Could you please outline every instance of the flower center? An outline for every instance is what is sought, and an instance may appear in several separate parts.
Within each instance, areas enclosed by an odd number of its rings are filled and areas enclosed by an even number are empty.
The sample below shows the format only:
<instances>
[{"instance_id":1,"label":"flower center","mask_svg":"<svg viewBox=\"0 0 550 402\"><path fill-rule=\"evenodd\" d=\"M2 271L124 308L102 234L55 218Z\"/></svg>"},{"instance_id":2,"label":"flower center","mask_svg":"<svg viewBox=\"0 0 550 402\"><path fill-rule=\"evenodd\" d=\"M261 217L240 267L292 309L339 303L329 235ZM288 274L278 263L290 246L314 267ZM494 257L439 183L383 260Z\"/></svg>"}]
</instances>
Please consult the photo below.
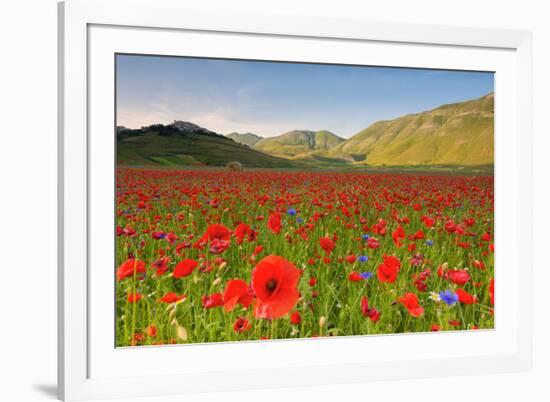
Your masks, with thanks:
<instances>
[{"instance_id":1,"label":"flower center","mask_svg":"<svg viewBox=\"0 0 550 402\"><path fill-rule=\"evenodd\" d=\"M276 289L277 285L277 281L274 279L270 279L266 284L266 288L269 292L273 292Z\"/></svg>"}]
</instances>

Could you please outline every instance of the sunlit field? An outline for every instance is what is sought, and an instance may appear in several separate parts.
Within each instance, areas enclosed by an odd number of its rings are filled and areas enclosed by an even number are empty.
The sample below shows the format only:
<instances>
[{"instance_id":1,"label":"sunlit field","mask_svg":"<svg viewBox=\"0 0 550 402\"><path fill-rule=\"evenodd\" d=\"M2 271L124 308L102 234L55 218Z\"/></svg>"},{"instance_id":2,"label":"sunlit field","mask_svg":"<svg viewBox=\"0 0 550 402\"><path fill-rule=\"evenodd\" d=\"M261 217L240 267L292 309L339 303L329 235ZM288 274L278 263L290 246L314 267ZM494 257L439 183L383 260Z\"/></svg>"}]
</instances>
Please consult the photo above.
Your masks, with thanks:
<instances>
[{"instance_id":1,"label":"sunlit field","mask_svg":"<svg viewBox=\"0 0 550 402\"><path fill-rule=\"evenodd\" d=\"M489 329L494 327L494 251L493 176L300 172L252 171L143 169L119 167L117 171L116 208L116 346L127 346L340 336L459 330Z\"/></svg>"}]
</instances>

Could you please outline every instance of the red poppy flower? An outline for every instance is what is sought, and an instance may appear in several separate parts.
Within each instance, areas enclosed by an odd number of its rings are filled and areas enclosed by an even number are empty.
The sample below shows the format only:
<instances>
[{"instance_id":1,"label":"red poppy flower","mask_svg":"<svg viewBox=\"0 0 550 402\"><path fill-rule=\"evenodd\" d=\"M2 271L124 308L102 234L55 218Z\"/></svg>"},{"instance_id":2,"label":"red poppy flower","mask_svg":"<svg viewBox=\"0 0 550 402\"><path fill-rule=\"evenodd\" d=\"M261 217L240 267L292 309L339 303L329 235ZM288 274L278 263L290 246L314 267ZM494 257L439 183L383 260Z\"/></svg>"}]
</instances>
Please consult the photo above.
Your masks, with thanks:
<instances>
[{"instance_id":1,"label":"red poppy flower","mask_svg":"<svg viewBox=\"0 0 550 402\"><path fill-rule=\"evenodd\" d=\"M328 237L321 237L319 241L321 247L325 252L329 256L334 249L335 247L335 244L333 240Z\"/></svg>"},{"instance_id":2,"label":"red poppy flower","mask_svg":"<svg viewBox=\"0 0 550 402\"><path fill-rule=\"evenodd\" d=\"M301 272L291 263L282 257L274 255L269 255L261 260L256 266L252 273L252 286L255 292L257 299L255 310L255 316L258 318L265 318L270 319L282 317L286 314L294 307L298 300L299 294L297 287Z\"/></svg>"},{"instance_id":3,"label":"red poppy flower","mask_svg":"<svg viewBox=\"0 0 550 402\"><path fill-rule=\"evenodd\" d=\"M435 219L431 218L427 216L422 216L421 220L422 220L425 226L425 227L429 229L433 227L435 223Z\"/></svg>"},{"instance_id":4,"label":"red poppy flower","mask_svg":"<svg viewBox=\"0 0 550 402\"><path fill-rule=\"evenodd\" d=\"M202 304L204 308L212 308L222 306L224 305L222 293L215 293L211 295L204 295L202 298Z\"/></svg>"},{"instance_id":5,"label":"red poppy flower","mask_svg":"<svg viewBox=\"0 0 550 402\"><path fill-rule=\"evenodd\" d=\"M169 303L174 303L181 300L186 299L184 298L187 296L183 295L178 296L176 293L172 292L170 292L168 293L160 299L162 301L160 302Z\"/></svg>"},{"instance_id":6,"label":"red poppy flower","mask_svg":"<svg viewBox=\"0 0 550 402\"><path fill-rule=\"evenodd\" d=\"M309 280L309 286L314 287L317 282L316 278L315 277L311 277Z\"/></svg>"},{"instance_id":7,"label":"red poppy flower","mask_svg":"<svg viewBox=\"0 0 550 402\"><path fill-rule=\"evenodd\" d=\"M156 337L157 333L157 327L153 324L148 327L147 328L146 333L147 331L147 336L152 337Z\"/></svg>"},{"instance_id":8,"label":"red poppy flower","mask_svg":"<svg viewBox=\"0 0 550 402\"><path fill-rule=\"evenodd\" d=\"M207 227L206 231L203 235L193 246L193 247L201 249L205 247L209 242L216 240L226 242L230 242L232 232L225 225L221 224L212 224Z\"/></svg>"},{"instance_id":9,"label":"red poppy flower","mask_svg":"<svg viewBox=\"0 0 550 402\"><path fill-rule=\"evenodd\" d=\"M280 231L282 226L281 221L281 214L278 212L273 212L269 217L267 223L268 229L270 229L274 234L278 234Z\"/></svg>"},{"instance_id":10,"label":"red poppy flower","mask_svg":"<svg viewBox=\"0 0 550 402\"><path fill-rule=\"evenodd\" d=\"M401 239L404 239L406 236L406 234L403 228L402 228L400 224L394 231L392 234L392 239L396 247L398 247L398 248L402 246Z\"/></svg>"},{"instance_id":11,"label":"red poppy flower","mask_svg":"<svg viewBox=\"0 0 550 402\"><path fill-rule=\"evenodd\" d=\"M253 297L250 290L248 285L245 281L238 279L234 280L231 280L227 282L223 298L224 300L224 308L226 311L230 311L234 309L237 304L241 304L243 307L247 308L252 301Z\"/></svg>"},{"instance_id":12,"label":"red poppy flower","mask_svg":"<svg viewBox=\"0 0 550 402\"><path fill-rule=\"evenodd\" d=\"M160 276L167 272L169 268L168 269L168 264L171 258L167 257L163 257L159 259L152 263L152 268L157 270L156 271L156 276Z\"/></svg>"},{"instance_id":13,"label":"red poppy flower","mask_svg":"<svg viewBox=\"0 0 550 402\"><path fill-rule=\"evenodd\" d=\"M471 278L469 273L465 270L448 270L446 273L448 279L452 282L456 284L461 286L467 283Z\"/></svg>"},{"instance_id":14,"label":"red poppy flower","mask_svg":"<svg viewBox=\"0 0 550 402\"><path fill-rule=\"evenodd\" d=\"M198 265L198 262L192 259L184 259L178 263L174 269L173 273L173 277L177 279L184 277L189 276Z\"/></svg>"},{"instance_id":15,"label":"red poppy flower","mask_svg":"<svg viewBox=\"0 0 550 402\"><path fill-rule=\"evenodd\" d=\"M137 292L133 293L129 293L127 294L127 298L128 302L133 303L138 302L142 297L142 295Z\"/></svg>"},{"instance_id":16,"label":"red poppy flower","mask_svg":"<svg viewBox=\"0 0 550 402\"><path fill-rule=\"evenodd\" d=\"M375 249L379 247L380 245L379 241L375 238L370 237L367 241L367 248L371 249Z\"/></svg>"},{"instance_id":17,"label":"red poppy flower","mask_svg":"<svg viewBox=\"0 0 550 402\"><path fill-rule=\"evenodd\" d=\"M145 334L141 332L134 333L134 334L132 338L131 343L132 346L136 346L138 343L143 342L143 341L145 338Z\"/></svg>"},{"instance_id":18,"label":"red poppy flower","mask_svg":"<svg viewBox=\"0 0 550 402\"><path fill-rule=\"evenodd\" d=\"M378 266L377 275L380 282L386 282L393 283L397 278L398 273L400 268L400 262L398 258L393 256L384 256L384 262Z\"/></svg>"},{"instance_id":19,"label":"red poppy flower","mask_svg":"<svg viewBox=\"0 0 550 402\"><path fill-rule=\"evenodd\" d=\"M475 260L474 258L474 267L479 269L483 269L482 270L486 268L486 267L483 261Z\"/></svg>"},{"instance_id":20,"label":"red poppy flower","mask_svg":"<svg viewBox=\"0 0 550 402\"><path fill-rule=\"evenodd\" d=\"M408 237L412 240L421 240L425 238L424 232L422 230L418 230L416 233Z\"/></svg>"},{"instance_id":21,"label":"red poppy flower","mask_svg":"<svg viewBox=\"0 0 550 402\"><path fill-rule=\"evenodd\" d=\"M485 234L484 232L481 238L484 241L489 242L491 239L491 237L489 233L485 232Z\"/></svg>"},{"instance_id":22,"label":"red poppy flower","mask_svg":"<svg viewBox=\"0 0 550 402\"><path fill-rule=\"evenodd\" d=\"M348 263L352 264L356 262L356 256L354 255L347 255L349 256L345 256L347 257L345 258Z\"/></svg>"},{"instance_id":23,"label":"red poppy flower","mask_svg":"<svg viewBox=\"0 0 550 402\"><path fill-rule=\"evenodd\" d=\"M213 239L210 243L209 251L214 254L220 254L226 250L230 247L230 242L226 240L217 239Z\"/></svg>"},{"instance_id":24,"label":"red poppy flower","mask_svg":"<svg viewBox=\"0 0 550 402\"><path fill-rule=\"evenodd\" d=\"M458 296L460 302L464 304L475 304L477 300L475 296L472 295L463 289L462 288L458 288L455 292Z\"/></svg>"},{"instance_id":25,"label":"red poppy flower","mask_svg":"<svg viewBox=\"0 0 550 402\"><path fill-rule=\"evenodd\" d=\"M299 312L297 311L295 311L291 314L290 319L291 323L295 325L299 325L301 322L301 316Z\"/></svg>"},{"instance_id":26,"label":"red poppy flower","mask_svg":"<svg viewBox=\"0 0 550 402\"><path fill-rule=\"evenodd\" d=\"M440 331L441 329L440 325L433 323L435 324L431 324L430 331L435 332Z\"/></svg>"},{"instance_id":27,"label":"red poppy flower","mask_svg":"<svg viewBox=\"0 0 550 402\"><path fill-rule=\"evenodd\" d=\"M378 321L380 317L380 313L377 309L373 308L370 308L369 305L368 300L366 296L363 296L361 300L361 310L363 317L367 317L373 321L373 322L377 322Z\"/></svg>"},{"instance_id":28,"label":"red poppy flower","mask_svg":"<svg viewBox=\"0 0 550 402\"><path fill-rule=\"evenodd\" d=\"M237 240L237 244L241 244L246 237L247 241L251 241L255 240L256 236L257 233L248 225L244 223L240 223L235 229L234 233L235 237Z\"/></svg>"},{"instance_id":29,"label":"red poppy flower","mask_svg":"<svg viewBox=\"0 0 550 402\"><path fill-rule=\"evenodd\" d=\"M128 259L119 266L117 270L117 278L119 281L124 279L128 277L133 277L135 273L146 273L145 263L142 261L131 258L132 259Z\"/></svg>"},{"instance_id":30,"label":"red poppy flower","mask_svg":"<svg viewBox=\"0 0 550 402\"><path fill-rule=\"evenodd\" d=\"M418 298L416 294L412 293L406 293L406 294L398 299L398 300L408 311L411 316L415 317L419 317L423 314L424 310L419 304Z\"/></svg>"},{"instance_id":31,"label":"red poppy flower","mask_svg":"<svg viewBox=\"0 0 550 402\"><path fill-rule=\"evenodd\" d=\"M452 221L447 221L444 226L446 231L449 233L455 233L457 230L458 225L456 224Z\"/></svg>"},{"instance_id":32,"label":"red poppy flower","mask_svg":"<svg viewBox=\"0 0 550 402\"><path fill-rule=\"evenodd\" d=\"M251 327L249 320L243 317L238 317L233 326L234 331L238 333L242 333L249 330Z\"/></svg>"},{"instance_id":33,"label":"red poppy flower","mask_svg":"<svg viewBox=\"0 0 550 402\"><path fill-rule=\"evenodd\" d=\"M349 274L348 279L353 282L362 281L365 279L357 272L354 271Z\"/></svg>"}]
</instances>

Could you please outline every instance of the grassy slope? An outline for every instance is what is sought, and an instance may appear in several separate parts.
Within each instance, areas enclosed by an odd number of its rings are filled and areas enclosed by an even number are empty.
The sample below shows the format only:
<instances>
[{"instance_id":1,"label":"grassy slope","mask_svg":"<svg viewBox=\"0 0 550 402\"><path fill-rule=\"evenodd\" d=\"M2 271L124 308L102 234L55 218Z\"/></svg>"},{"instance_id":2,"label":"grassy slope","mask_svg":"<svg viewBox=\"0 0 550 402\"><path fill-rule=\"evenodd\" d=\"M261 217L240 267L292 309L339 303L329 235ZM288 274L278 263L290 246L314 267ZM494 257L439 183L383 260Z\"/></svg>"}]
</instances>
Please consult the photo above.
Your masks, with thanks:
<instances>
[{"instance_id":1,"label":"grassy slope","mask_svg":"<svg viewBox=\"0 0 550 402\"><path fill-rule=\"evenodd\" d=\"M401 117L393 120L377 122L322 155L329 158L346 159L351 162L366 162L370 165L461 165L468 166L492 164L494 148L493 138L494 126L494 95L490 94L479 99L442 106L430 111Z\"/></svg>"},{"instance_id":2,"label":"grassy slope","mask_svg":"<svg viewBox=\"0 0 550 402\"><path fill-rule=\"evenodd\" d=\"M284 168L302 167L304 162L296 162L267 155L240 144L230 139L220 135L210 135L190 133L178 133L162 136L154 132L121 139L117 143L117 152L118 164L125 165L162 165L166 166L177 165L201 165L222 166L230 161L237 160L247 167Z\"/></svg>"},{"instance_id":3,"label":"grassy slope","mask_svg":"<svg viewBox=\"0 0 550 402\"><path fill-rule=\"evenodd\" d=\"M230 138L236 142L247 146L252 147L259 141L263 139L263 137L257 135L252 133L245 133L243 134L234 132L227 135L228 138Z\"/></svg>"},{"instance_id":4,"label":"grassy slope","mask_svg":"<svg viewBox=\"0 0 550 402\"><path fill-rule=\"evenodd\" d=\"M328 131L323 130L319 131L294 130L276 137L267 138L263 139L255 144L254 148L263 152L282 157L291 159L304 157L312 151L321 150L329 150L345 140Z\"/></svg>"}]
</instances>

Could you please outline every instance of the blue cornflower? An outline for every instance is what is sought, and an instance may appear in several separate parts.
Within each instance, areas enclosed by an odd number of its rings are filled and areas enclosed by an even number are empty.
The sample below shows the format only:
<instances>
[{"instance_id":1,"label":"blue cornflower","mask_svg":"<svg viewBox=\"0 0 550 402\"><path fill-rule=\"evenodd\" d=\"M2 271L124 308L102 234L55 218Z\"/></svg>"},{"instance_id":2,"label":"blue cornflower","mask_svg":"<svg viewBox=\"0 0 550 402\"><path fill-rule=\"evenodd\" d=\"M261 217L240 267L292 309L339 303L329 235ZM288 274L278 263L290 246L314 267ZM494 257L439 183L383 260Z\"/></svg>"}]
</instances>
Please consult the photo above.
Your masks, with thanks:
<instances>
[{"instance_id":1,"label":"blue cornflower","mask_svg":"<svg viewBox=\"0 0 550 402\"><path fill-rule=\"evenodd\" d=\"M360 275L362 278L366 280L370 279L373 275L373 273L368 271L360 273Z\"/></svg>"},{"instance_id":2,"label":"blue cornflower","mask_svg":"<svg viewBox=\"0 0 550 402\"><path fill-rule=\"evenodd\" d=\"M362 237L363 240L368 240L370 236L369 234L363 234Z\"/></svg>"},{"instance_id":3,"label":"blue cornflower","mask_svg":"<svg viewBox=\"0 0 550 402\"><path fill-rule=\"evenodd\" d=\"M292 216L296 215L297 211L294 209L289 209L287 212L288 214Z\"/></svg>"},{"instance_id":4,"label":"blue cornflower","mask_svg":"<svg viewBox=\"0 0 550 402\"><path fill-rule=\"evenodd\" d=\"M299 224L303 223L303 219L300 217L299 216L296 220L297 223Z\"/></svg>"},{"instance_id":5,"label":"blue cornflower","mask_svg":"<svg viewBox=\"0 0 550 402\"><path fill-rule=\"evenodd\" d=\"M427 240L425 243L426 245L431 246L433 245L433 240Z\"/></svg>"},{"instance_id":6,"label":"blue cornflower","mask_svg":"<svg viewBox=\"0 0 550 402\"><path fill-rule=\"evenodd\" d=\"M457 303L459 299L458 295L452 291L451 290L447 290L445 291L440 293L439 295L442 301L444 301L447 305L451 305L451 306Z\"/></svg>"},{"instance_id":7,"label":"blue cornflower","mask_svg":"<svg viewBox=\"0 0 550 402\"><path fill-rule=\"evenodd\" d=\"M365 255L362 255L358 257L359 262L364 263L368 261L369 259L369 257Z\"/></svg>"}]
</instances>

